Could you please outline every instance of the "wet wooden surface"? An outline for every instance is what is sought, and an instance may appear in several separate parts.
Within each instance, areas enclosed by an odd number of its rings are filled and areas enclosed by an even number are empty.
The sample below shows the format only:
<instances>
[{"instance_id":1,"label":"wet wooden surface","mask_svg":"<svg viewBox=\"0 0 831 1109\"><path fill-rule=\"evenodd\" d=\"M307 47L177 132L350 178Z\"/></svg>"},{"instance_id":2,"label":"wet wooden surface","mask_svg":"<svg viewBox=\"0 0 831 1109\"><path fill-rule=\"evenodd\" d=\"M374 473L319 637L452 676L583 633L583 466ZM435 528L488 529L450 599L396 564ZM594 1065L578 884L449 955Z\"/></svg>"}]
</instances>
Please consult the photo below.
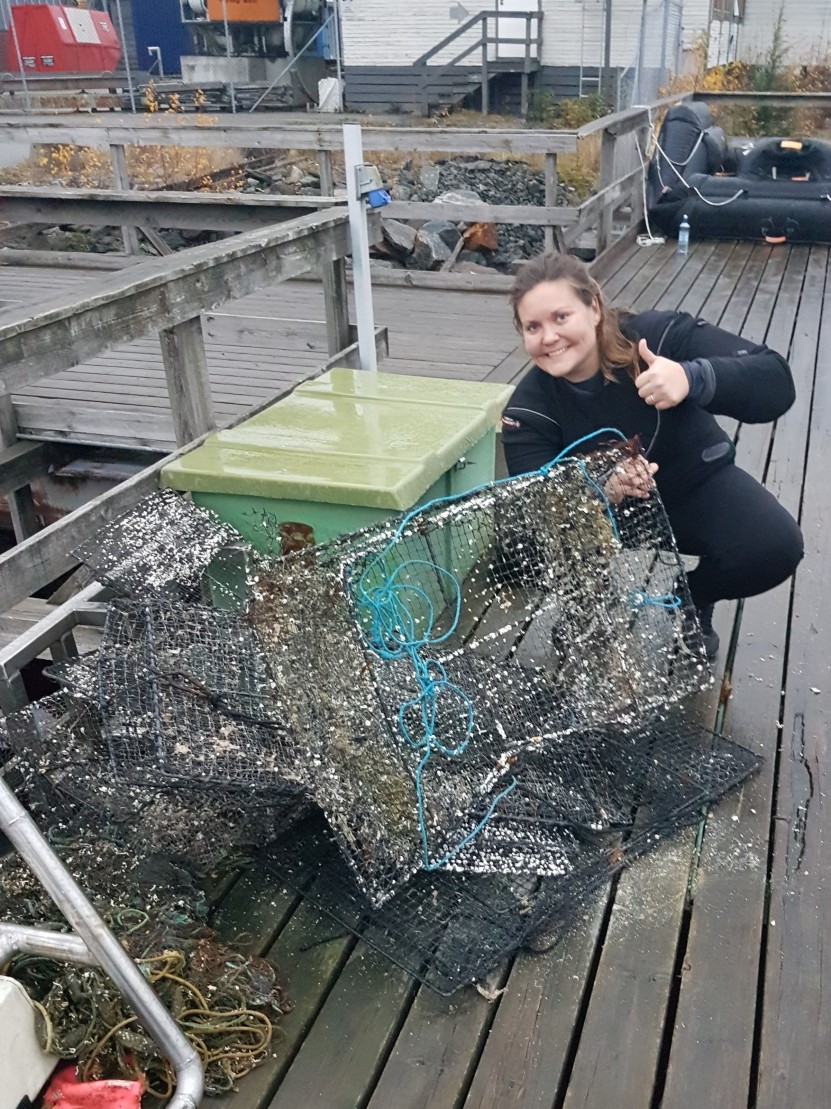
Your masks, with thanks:
<instances>
[{"instance_id":1,"label":"wet wooden surface","mask_svg":"<svg viewBox=\"0 0 831 1109\"><path fill-rule=\"evenodd\" d=\"M794 581L741 605L722 603L715 612L723 647L717 662L717 686L694 707L700 719L766 755L763 771L686 831L622 873L593 914L547 954L521 953L494 972L489 998L469 986L450 999L437 996L352 936L344 935L313 904L282 888L264 869L242 875L217 908L216 925L230 937L245 931L250 949L268 952L279 962L294 1004L272 1058L217 1105L237 1109L364 1109L501 1109L509 1107L608 1109L775 1109L826 1106L831 1098L831 1056L827 1050L831 963L823 954L831 916L831 886L824 871L831 821L824 780L831 692L831 569L827 539L831 506L831 384L824 361L831 339L828 248L696 242L685 261L667 246L630 249L602 276L610 297L633 308L684 308L788 354L797 384L797 404L775 425L734 427L739 463L766 483L803 524L807 553ZM504 298L391 289L376 291L376 322L390 326L391 371L512 380L523 371ZM302 373L323 351L323 331L296 321L279 331L277 317L323 320L311 285L293 283L235 305L232 318L205 318L218 409L230 413ZM110 389L93 403L128 418L121 382L157 380L157 392L142 401L142 436L165 425L160 353L134 344L96 367L78 368L62 394L18 397L23 425L32 428L77 388L83 404L92 404L96 380ZM64 271L51 280L80 280ZM3 283L0 300L14 291Z\"/></svg>"}]
</instances>

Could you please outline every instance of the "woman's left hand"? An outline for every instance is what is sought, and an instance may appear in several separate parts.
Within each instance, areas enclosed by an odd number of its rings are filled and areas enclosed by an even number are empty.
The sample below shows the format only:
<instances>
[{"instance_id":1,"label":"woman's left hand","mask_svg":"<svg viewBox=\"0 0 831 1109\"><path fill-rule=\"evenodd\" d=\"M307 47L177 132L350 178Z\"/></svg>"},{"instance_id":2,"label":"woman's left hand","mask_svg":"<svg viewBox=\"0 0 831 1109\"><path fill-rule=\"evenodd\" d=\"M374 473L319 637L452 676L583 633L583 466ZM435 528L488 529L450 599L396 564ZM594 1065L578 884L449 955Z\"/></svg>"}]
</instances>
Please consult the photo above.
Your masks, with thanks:
<instances>
[{"instance_id":1,"label":"woman's left hand","mask_svg":"<svg viewBox=\"0 0 831 1109\"><path fill-rule=\"evenodd\" d=\"M689 384L686 373L680 363L651 352L645 339L641 339L638 345L638 352L647 369L641 372L636 381L636 387L641 398L647 403L660 411L677 406L686 398L689 392Z\"/></svg>"}]
</instances>

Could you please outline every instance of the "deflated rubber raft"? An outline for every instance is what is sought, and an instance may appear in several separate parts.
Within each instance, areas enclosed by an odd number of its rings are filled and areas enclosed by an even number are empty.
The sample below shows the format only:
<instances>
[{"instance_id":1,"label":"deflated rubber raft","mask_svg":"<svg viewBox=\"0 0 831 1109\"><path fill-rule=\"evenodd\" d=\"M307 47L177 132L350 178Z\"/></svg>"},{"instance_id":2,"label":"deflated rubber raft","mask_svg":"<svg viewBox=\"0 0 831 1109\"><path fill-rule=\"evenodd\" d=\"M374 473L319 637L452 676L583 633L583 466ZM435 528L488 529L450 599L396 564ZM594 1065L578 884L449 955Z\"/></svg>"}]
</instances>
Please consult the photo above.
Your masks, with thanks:
<instances>
[{"instance_id":1,"label":"deflated rubber raft","mask_svg":"<svg viewBox=\"0 0 831 1109\"><path fill-rule=\"evenodd\" d=\"M729 146L721 128L715 126L707 106L694 102L674 107L667 113L659 135L659 148L647 172L647 209L651 223L665 234L675 236L685 213L689 220L692 238L756 239L771 242L831 242L831 145L814 139L770 138L747 141L740 146Z\"/></svg>"}]
</instances>

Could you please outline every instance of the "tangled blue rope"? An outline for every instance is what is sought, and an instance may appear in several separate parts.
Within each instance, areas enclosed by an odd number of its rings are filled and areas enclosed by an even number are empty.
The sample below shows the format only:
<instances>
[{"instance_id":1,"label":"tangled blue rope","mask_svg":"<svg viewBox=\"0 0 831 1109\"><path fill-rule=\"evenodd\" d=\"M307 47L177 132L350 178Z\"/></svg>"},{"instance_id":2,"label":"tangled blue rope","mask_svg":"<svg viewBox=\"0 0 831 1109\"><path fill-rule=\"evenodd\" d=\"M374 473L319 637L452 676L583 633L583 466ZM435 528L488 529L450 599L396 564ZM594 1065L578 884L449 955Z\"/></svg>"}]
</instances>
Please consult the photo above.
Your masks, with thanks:
<instances>
[{"instance_id":1,"label":"tangled blue rope","mask_svg":"<svg viewBox=\"0 0 831 1109\"><path fill-rule=\"evenodd\" d=\"M419 693L400 705L397 724L406 743L414 750L423 752L414 775L423 865L426 870L441 869L484 829L500 801L518 785L514 777L493 800L477 825L439 859L431 861L426 822L422 778L434 751L446 757L458 757L465 751L473 734L474 712L472 700L464 690L449 679L439 660L421 655L423 650L448 639L457 628L461 607L461 586L453 573L427 559L406 560L388 572L384 562L414 517L438 506L446 506L491 487L516 480L511 476L455 495L436 498L405 513L384 549L368 562L354 587L355 602L365 616L364 635L377 656L388 661L410 659ZM426 589L405 579L421 566L427 568L450 595L444 599L453 614L445 632L433 634L438 613ZM440 702L455 701L464 724L462 738L453 747L441 743L436 734ZM543 476L583 443L605 432L626 439L622 432L614 428L602 428L573 442L537 472ZM591 477L583 459L575 459L586 481L598 493L616 538L621 539L612 508L603 488ZM651 604L671 608L680 606L680 599L668 594L657 598L641 593L632 595L633 606ZM416 730L409 721L414 717L420 725ZM422 611L420 618L413 612L420 607Z\"/></svg>"}]
</instances>

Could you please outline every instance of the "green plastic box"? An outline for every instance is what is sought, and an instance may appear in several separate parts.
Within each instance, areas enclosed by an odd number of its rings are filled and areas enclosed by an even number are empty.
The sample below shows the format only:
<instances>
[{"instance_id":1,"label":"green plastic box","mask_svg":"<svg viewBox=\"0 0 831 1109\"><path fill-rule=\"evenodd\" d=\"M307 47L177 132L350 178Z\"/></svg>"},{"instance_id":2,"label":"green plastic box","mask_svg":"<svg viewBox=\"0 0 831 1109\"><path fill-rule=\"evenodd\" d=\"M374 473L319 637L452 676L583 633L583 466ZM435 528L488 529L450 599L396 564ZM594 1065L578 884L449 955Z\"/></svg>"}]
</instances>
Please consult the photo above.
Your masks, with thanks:
<instances>
[{"instance_id":1,"label":"green plastic box","mask_svg":"<svg viewBox=\"0 0 831 1109\"><path fill-rule=\"evenodd\" d=\"M212 509L258 549L274 552L274 528L297 524L310 531L315 542L323 542L441 497L460 493L494 479L495 424L512 391L507 385L404 376L337 368L296 388L290 395L233 428L213 433L203 444L163 468L160 485L191 492L195 503Z\"/></svg>"}]
</instances>

